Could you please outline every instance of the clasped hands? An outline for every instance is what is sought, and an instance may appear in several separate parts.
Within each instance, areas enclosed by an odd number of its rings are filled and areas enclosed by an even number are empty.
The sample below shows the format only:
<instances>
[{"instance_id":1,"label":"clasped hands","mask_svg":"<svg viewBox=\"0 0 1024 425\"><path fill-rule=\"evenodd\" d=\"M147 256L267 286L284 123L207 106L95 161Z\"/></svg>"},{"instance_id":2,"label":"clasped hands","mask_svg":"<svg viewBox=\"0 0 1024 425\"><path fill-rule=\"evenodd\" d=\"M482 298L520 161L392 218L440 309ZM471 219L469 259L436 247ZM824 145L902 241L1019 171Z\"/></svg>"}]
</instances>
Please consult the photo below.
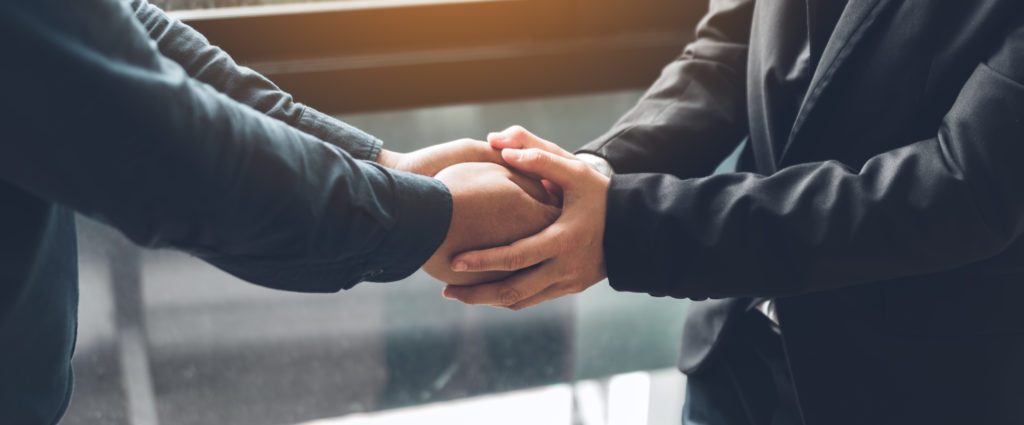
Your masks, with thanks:
<instances>
[{"instance_id":1,"label":"clasped hands","mask_svg":"<svg viewBox=\"0 0 1024 425\"><path fill-rule=\"evenodd\" d=\"M517 125L499 133L489 134L487 143L470 140L455 141L404 154L382 151L379 163L393 168L433 176L447 186L453 197L453 214L446 239L423 267L428 274L448 284L443 293L445 297L466 303L488 305L518 310L569 294L581 292L605 278L603 236L609 179L555 144L539 138Z\"/></svg>"}]
</instances>

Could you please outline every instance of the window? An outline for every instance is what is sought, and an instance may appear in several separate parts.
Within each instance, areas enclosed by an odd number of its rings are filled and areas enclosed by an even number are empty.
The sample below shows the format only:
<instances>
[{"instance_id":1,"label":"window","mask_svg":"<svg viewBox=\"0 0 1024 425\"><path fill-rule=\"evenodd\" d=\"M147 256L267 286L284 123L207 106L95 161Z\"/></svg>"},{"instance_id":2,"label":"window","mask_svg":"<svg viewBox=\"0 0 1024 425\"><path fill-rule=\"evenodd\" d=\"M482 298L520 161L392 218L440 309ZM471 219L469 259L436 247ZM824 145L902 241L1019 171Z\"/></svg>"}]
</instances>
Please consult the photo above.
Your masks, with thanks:
<instances>
[{"instance_id":1,"label":"window","mask_svg":"<svg viewBox=\"0 0 1024 425\"><path fill-rule=\"evenodd\" d=\"M330 112L349 112L566 94L645 87L668 61L679 54L704 10L700 2L672 0L366 0L316 3L282 11L281 7L181 11L176 14L240 61L265 74L305 103Z\"/></svg>"}]
</instances>

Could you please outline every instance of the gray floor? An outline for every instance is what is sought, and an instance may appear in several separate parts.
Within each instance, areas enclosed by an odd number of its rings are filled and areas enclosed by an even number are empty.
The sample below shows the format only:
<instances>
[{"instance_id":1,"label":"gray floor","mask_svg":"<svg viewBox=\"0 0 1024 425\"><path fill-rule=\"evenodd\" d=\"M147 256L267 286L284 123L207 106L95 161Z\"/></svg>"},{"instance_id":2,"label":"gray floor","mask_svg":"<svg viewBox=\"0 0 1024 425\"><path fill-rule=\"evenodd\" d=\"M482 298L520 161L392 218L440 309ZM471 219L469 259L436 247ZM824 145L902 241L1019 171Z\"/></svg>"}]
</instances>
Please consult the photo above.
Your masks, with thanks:
<instances>
[{"instance_id":1,"label":"gray floor","mask_svg":"<svg viewBox=\"0 0 1024 425\"><path fill-rule=\"evenodd\" d=\"M110 229L81 219L81 319L75 366L78 385L64 424L165 425L220 424L276 425L425 403L640 370L670 367L674 363L686 302L615 293L602 284L577 297L566 298L518 313L459 304L440 298L441 284L422 274L392 284L364 284L343 294L303 295L270 290L246 284L186 255L169 251L137 251ZM640 93L629 91L580 96L351 115L341 118L383 138L387 148L402 151L462 137L483 138L487 132L521 123L542 136L572 149L604 132ZM113 287L140 280L142 307L134 318L130 290L119 289L121 303L115 303ZM650 402L676 404L679 400L656 400Z\"/></svg>"}]
</instances>

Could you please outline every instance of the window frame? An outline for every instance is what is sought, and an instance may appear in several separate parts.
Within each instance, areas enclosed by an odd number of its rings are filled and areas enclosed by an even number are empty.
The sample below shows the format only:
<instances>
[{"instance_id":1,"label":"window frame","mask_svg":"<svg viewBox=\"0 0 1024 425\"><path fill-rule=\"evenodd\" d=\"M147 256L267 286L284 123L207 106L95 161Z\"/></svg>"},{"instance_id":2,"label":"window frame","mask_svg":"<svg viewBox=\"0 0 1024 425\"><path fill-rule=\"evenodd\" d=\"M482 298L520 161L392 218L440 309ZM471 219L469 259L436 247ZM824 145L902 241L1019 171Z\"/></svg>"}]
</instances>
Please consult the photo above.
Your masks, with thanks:
<instances>
[{"instance_id":1,"label":"window frame","mask_svg":"<svg viewBox=\"0 0 1024 425\"><path fill-rule=\"evenodd\" d=\"M692 37L693 28L707 7L699 0L360 0L170 12L228 51L236 60L264 74L305 103L329 113L339 113L603 91L646 87Z\"/></svg>"}]
</instances>

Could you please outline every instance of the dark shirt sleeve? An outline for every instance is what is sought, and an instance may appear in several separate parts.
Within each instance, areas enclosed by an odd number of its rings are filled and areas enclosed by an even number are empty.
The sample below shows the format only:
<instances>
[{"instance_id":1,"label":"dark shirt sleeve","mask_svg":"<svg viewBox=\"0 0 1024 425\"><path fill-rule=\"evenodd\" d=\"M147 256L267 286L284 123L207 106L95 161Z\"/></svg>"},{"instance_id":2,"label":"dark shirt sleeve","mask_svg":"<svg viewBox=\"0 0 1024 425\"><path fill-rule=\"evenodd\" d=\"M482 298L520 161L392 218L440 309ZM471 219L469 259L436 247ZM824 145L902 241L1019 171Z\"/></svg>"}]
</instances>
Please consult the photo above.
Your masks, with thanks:
<instances>
[{"instance_id":1,"label":"dark shirt sleeve","mask_svg":"<svg viewBox=\"0 0 1024 425\"><path fill-rule=\"evenodd\" d=\"M246 67L238 65L229 55L218 47L211 45L205 37L184 23L167 15L160 9L144 0L132 0L131 5L136 18L155 42L160 53L180 65L188 75L211 86L218 91L265 114L322 140L340 147L357 159L376 160L382 144L379 139L345 123L298 102L264 76Z\"/></svg>"},{"instance_id":2,"label":"dark shirt sleeve","mask_svg":"<svg viewBox=\"0 0 1024 425\"><path fill-rule=\"evenodd\" d=\"M450 221L451 197L444 185L433 179L384 169L240 103L189 76L178 64L162 56L126 4L115 0L11 0L0 6L0 49L6 53L0 76L7 86L0 111L6 131L0 142L0 178L46 199L57 202L112 225L137 243L153 247L176 247L190 252L253 283L295 291L334 291L364 280L397 280L415 271L443 241Z\"/></svg>"},{"instance_id":3,"label":"dark shirt sleeve","mask_svg":"<svg viewBox=\"0 0 1024 425\"><path fill-rule=\"evenodd\" d=\"M999 253L1010 252L1024 231L1024 168L1020 163L1024 153L1024 24L1020 24L999 46L992 46L997 52L973 72L933 137L873 157L857 170L834 161L794 165L769 176L740 173L685 180L664 175L644 174L614 176L609 190L605 249L610 282L615 289L690 298L793 295L897 278L940 272L988 260L1000 265Z\"/></svg>"},{"instance_id":4,"label":"dark shirt sleeve","mask_svg":"<svg viewBox=\"0 0 1024 425\"><path fill-rule=\"evenodd\" d=\"M688 45L681 56L664 68L660 77L633 107L605 134L583 147L579 152L592 154L606 158L618 174L645 172L672 174L682 178L708 175L737 146L747 133L746 104L746 63L754 0L711 0L709 12L699 25L695 41Z\"/></svg>"}]
</instances>

